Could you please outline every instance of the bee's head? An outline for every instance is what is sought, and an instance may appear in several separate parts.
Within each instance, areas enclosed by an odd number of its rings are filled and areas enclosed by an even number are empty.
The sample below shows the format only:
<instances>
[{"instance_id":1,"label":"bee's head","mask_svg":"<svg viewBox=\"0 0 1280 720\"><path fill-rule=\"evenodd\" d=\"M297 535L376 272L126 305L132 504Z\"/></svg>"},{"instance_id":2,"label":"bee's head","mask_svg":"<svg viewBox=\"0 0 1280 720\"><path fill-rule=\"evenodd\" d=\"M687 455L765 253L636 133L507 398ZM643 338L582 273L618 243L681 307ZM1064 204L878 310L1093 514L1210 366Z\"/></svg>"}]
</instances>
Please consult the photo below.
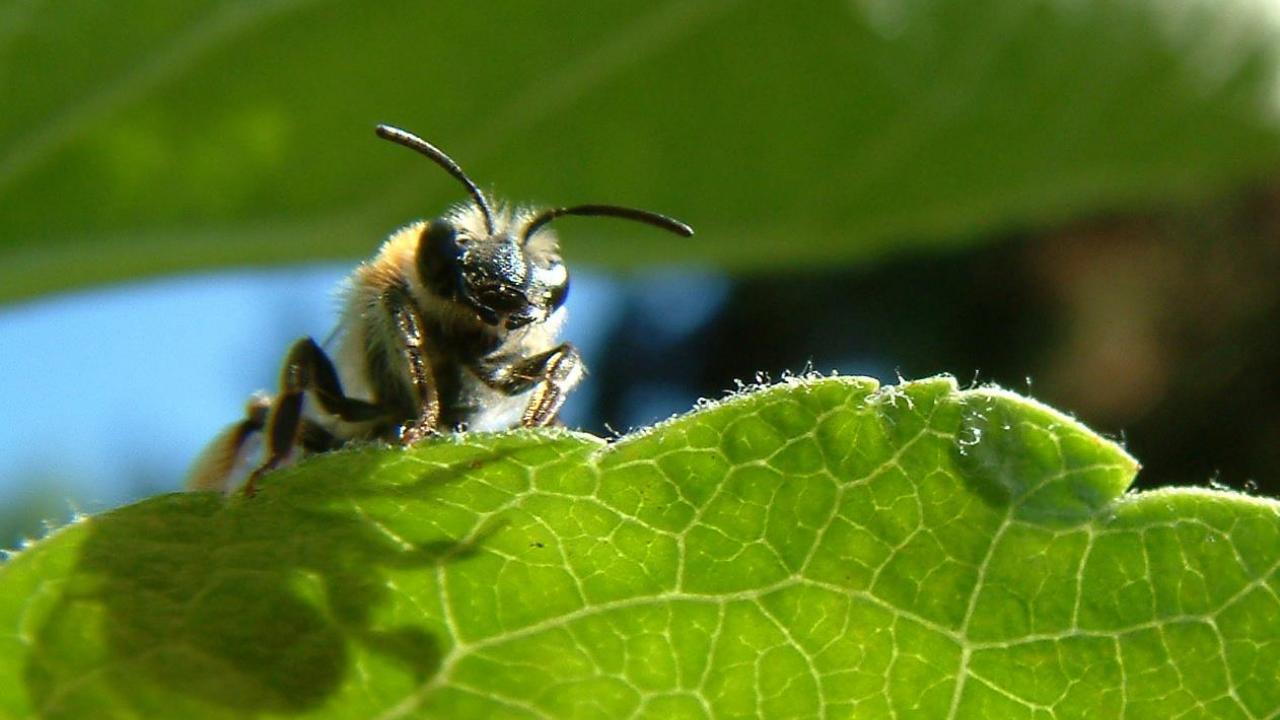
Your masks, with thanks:
<instances>
[{"instance_id":1,"label":"bee's head","mask_svg":"<svg viewBox=\"0 0 1280 720\"><path fill-rule=\"evenodd\" d=\"M560 257L554 235L545 231L531 243L506 226L494 233L478 232L468 220L475 220L465 209L446 218L430 221L421 238L417 254L418 271L433 292L464 305L486 324L511 330L545 319L563 304L568 290L568 273Z\"/></svg>"},{"instance_id":2,"label":"bee's head","mask_svg":"<svg viewBox=\"0 0 1280 720\"><path fill-rule=\"evenodd\" d=\"M556 238L543 227L561 215L612 216L642 222L688 237L694 231L679 221L648 211L608 205L585 205L547 209L537 213L522 213L496 218L487 198L454 161L437 148L407 132L384 125L377 126L377 135L421 152L463 183L473 197L474 206L429 223L423 232L417 253L418 272L429 288L439 295L466 305L486 324L511 330L544 320L564 303L568 288L568 273L560 257Z\"/></svg>"}]
</instances>

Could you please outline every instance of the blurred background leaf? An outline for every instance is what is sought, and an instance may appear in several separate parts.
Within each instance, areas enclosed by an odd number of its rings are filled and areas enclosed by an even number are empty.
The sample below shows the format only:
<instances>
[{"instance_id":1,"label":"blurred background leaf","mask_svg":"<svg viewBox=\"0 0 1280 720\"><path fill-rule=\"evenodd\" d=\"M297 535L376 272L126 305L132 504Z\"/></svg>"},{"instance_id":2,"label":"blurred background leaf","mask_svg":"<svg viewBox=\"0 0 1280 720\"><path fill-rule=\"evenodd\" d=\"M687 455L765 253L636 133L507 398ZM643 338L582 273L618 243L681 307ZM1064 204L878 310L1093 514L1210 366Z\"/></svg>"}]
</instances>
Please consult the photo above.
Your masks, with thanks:
<instances>
[{"instance_id":1,"label":"blurred background leaf","mask_svg":"<svg viewBox=\"0 0 1280 720\"><path fill-rule=\"evenodd\" d=\"M93 283L218 265L364 257L390 228L464 198L459 188L417 156L372 138L374 122L402 124L445 148L484 185L512 199L545 202L609 201L651 207L685 218L700 230L699 241L679 246L601 223L592 241L571 242L571 257L623 266L672 258L746 269L865 258L913 245L953 244L994 229L1040 225L1083 213L1212 192L1271 168L1280 149L1273 8L1250 0L869 0L796 4L740 0L672 0L660 3L498 2L362 3L309 0L96 3L12 0L0 12L0 297L14 298Z\"/></svg>"},{"instance_id":2,"label":"blurred background leaf","mask_svg":"<svg viewBox=\"0 0 1280 720\"><path fill-rule=\"evenodd\" d=\"M299 335L327 336L335 321L329 291L395 227L465 199L463 190L419 156L373 137L375 122L397 123L439 144L497 196L530 203L616 202L668 212L695 225L699 236L683 242L623 223L567 219L560 229L574 276L566 338L581 347L591 372L565 408L569 425L601 434L650 423L755 376L812 368L878 376L882 381L952 372L963 382L992 381L1037 396L1123 442L1145 464L1138 485L1221 483L1280 495L1280 169L1280 9L1263 0L857 0L799 3L735 0L365 3L336 0L60 2L0 2L0 300L16 301L0 311L0 547L11 544L69 505L90 511L176 486L199 446L239 413L249 391L275 386L281 353Z\"/></svg>"}]
</instances>

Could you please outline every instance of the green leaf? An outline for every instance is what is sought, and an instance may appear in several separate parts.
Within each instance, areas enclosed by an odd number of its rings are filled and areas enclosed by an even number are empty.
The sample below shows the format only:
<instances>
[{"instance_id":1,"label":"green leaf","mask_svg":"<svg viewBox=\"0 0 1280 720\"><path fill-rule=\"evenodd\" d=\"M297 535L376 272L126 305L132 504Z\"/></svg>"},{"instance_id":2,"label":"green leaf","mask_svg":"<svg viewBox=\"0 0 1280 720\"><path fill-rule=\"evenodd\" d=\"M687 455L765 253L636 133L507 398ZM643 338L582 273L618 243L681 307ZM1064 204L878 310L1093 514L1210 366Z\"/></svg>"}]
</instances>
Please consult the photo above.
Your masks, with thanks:
<instances>
[{"instance_id":1,"label":"green leaf","mask_svg":"<svg viewBox=\"0 0 1280 720\"><path fill-rule=\"evenodd\" d=\"M460 187L420 157L372 137L374 122L400 123L446 148L483 185L522 203L618 202L670 212L699 229L697 242L679 243L621 223L568 221L562 226L571 262L689 261L745 268L863 259L897 248L962 242L979 232L1212 191L1272 169L1280 156L1275 9L1253 0L830 0L797 5L763 0L666 0L660 3L386 3L230 0L43 3L15 0L0 13L0 299L161 272L221 265L366 257L394 227L466 198Z\"/></svg>"},{"instance_id":2,"label":"green leaf","mask_svg":"<svg viewBox=\"0 0 1280 720\"><path fill-rule=\"evenodd\" d=\"M1280 505L1208 489L1123 494L1138 466L1121 449L1053 410L995 388L961 391L947 378L879 388L866 379L795 380L716 404L615 443L564 431L455 436L403 450L372 447L322 455L269 477L254 499L187 493L164 496L78 522L37 543L0 568L0 714L54 717L243 717L260 713L335 717L1000 717L1265 717L1280 711Z\"/></svg>"}]
</instances>

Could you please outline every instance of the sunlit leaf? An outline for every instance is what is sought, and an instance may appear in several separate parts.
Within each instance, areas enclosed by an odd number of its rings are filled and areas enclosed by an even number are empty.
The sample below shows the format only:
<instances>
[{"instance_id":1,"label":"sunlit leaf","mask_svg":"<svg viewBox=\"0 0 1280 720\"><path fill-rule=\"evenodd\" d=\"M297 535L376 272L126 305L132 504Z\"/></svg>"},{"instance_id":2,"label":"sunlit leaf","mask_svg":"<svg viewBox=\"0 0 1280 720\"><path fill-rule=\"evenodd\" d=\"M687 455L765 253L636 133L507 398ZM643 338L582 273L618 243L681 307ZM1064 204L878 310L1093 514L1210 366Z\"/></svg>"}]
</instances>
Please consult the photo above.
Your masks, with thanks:
<instances>
[{"instance_id":1,"label":"sunlit leaf","mask_svg":"<svg viewBox=\"0 0 1280 720\"><path fill-rule=\"evenodd\" d=\"M951 380L936 379L880 389L869 379L799 380L733 399L612 444L566 432L471 435L432 442L408 451L371 448L328 454L269 477L253 499L197 494L163 496L76 523L9 560L0 573L0 715L58 717L242 717L263 713L339 717L721 717L1270 717L1280 710L1280 506L1216 491L1174 490L1123 496L1138 466L1121 449L1053 410L999 390L958 391Z\"/></svg>"}]
</instances>

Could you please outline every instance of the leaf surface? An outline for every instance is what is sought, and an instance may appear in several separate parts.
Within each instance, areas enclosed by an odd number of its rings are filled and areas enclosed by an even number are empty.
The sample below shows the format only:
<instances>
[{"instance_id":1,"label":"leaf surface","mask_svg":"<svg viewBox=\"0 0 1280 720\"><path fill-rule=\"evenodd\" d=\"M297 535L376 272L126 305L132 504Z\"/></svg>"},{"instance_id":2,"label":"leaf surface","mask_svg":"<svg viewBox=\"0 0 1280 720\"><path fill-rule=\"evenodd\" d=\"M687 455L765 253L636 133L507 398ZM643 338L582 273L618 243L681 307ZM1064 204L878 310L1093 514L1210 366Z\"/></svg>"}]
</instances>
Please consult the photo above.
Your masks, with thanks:
<instances>
[{"instance_id":1,"label":"leaf surface","mask_svg":"<svg viewBox=\"0 0 1280 720\"><path fill-rule=\"evenodd\" d=\"M1121 449L1053 410L997 389L959 391L949 378L881 388L867 379L800 379L735 397L614 443L567 432L476 434L427 443L408 451L370 447L322 455L270 476L252 500L193 493L163 496L75 523L10 559L0 570L0 710L8 715L240 717L257 714L323 717L922 717L1265 717L1280 711L1280 508L1273 502L1208 490L1169 490L1123 496L1138 466Z\"/></svg>"}]
</instances>

